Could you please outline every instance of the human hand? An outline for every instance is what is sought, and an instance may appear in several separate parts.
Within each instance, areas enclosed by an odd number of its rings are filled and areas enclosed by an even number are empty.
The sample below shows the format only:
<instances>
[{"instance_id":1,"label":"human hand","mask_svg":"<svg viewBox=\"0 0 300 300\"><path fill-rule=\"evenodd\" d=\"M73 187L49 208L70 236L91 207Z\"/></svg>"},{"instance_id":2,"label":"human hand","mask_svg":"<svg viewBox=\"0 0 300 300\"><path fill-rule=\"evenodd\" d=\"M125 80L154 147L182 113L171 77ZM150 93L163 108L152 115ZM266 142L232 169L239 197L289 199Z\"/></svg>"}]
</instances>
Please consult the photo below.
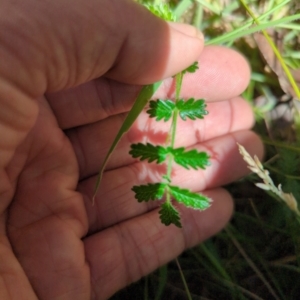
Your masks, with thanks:
<instances>
[{"instance_id":1,"label":"human hand","mask_svg":"<svg viewBox=\"0 0 300 300\"><path fill-rule=\"evenodd\" d=\"M131 1L109 0L15 1L1 0L0 52L0 209L1 220L0 245L0 299L106 299L118 290L179 255L183 250L204 240L217 232L226 224L232 213L232 198L220 186L238 178L247 172L236 146L236 142L245 145L250 153L262 154L262 147L258 138L248 130L253 121L251 109L239 96L249 81L249 68L244 59L232 50L216 47L203 48L203 42L192 27L181 25L168 25ZM137 203L131 191L131 186L156 175L155 170L133 160L128 154L129 144L147 137L151 140L164 137L165 124L151 122L143 115L121 142L109 163L94 206L90 204L98 170L109 146L139 90L138 84L145 84L173 75L200 57L200 70L195 74L185 76L182 95L207 98L209 114L203 121L180 124L177 144L207 149L212 157L212 165L205 171L186 172L181 169L174 172L174 181L195 191L203 191L213 199L212 207L201 213L180 207L183 229L160 224L155 203ZM172 79L167 79L156 95L163 98L171 97L173 93Z\"/></svg>"}]
</instances>

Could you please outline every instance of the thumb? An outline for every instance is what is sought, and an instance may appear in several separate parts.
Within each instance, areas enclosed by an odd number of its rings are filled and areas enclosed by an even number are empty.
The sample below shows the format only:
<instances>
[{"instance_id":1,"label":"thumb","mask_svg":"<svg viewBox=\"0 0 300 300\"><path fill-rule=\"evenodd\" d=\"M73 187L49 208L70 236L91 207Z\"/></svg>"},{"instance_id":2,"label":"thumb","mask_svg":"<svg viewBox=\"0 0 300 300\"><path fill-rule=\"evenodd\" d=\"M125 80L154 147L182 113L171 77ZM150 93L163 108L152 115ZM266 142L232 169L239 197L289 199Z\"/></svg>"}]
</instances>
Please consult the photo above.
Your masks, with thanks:
<instances>
[{"instance_id":1,"label":"thumb","mask_svg":"<svg viewBox=\"0 0 300 300\"><path fill-rule=\"evenodd\" d=\"M0 75L11 81L32 96L38 96L46 91L56 91L77 85L103 75L125 83L144 84L150 83L174 74L197 60L203 47L203 39L201 34L194 28L188 25L167 23L153 15L140 5L130 0L67 0L53 1L17 0L13 1L5 0L0 13L0 41L3 41L0 53L3 63L0 68Z\"/></svg>"},{"instance_id":2,"label":"thumb","mask_svg":"<svg viewBox=\"0 0 300 300\"><path fill-rule=\"evenodd\" d=\"M0 19L0 55L1 59L0 70L0 149L0 194L4 195L9 188L8 176L1 171L7 165L14 154L16 148L24 139L34 124L38 114L38 107L36 99L47 91L56 91L75 86L103 75L127 83L143 84L153 82L176 73L190 64L197 60L203 47L203 39L195 29L187 25L170 24L156 17L138 4L130 0L61 0L57 1L47 0L40 1L32 0L1 0Z\"/></svg>"}]
</instances>

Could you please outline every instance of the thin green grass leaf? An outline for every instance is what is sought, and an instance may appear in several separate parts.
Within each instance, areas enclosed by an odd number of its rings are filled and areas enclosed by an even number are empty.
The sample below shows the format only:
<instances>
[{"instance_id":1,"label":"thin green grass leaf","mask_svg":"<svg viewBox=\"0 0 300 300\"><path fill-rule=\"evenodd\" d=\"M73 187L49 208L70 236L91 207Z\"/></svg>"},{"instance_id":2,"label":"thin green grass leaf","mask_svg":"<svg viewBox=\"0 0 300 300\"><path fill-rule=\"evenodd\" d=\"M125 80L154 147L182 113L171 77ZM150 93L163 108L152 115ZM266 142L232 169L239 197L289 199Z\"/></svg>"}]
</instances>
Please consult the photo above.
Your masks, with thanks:
<instances>
[{"instance_id":1,"label":"thin green grass leaf","mask_svg":"<svg viewBox=\"0 0 300 300\"><path fill-rule=\"evenodd\" d=\"M100 185L104 170L109 159L114 150L122 137L131 127L150 99L160 86L163 81L160 81L153 84L148 85L143 87L136 100L123 123L114 140L111 146L108 151L99 171L96 182L93 196L92 200L92 204L94 204L95 198Z\"/></svg>"},{"instance_id":2,"label":"thin green grass leaf","mask_svg":"<svg viewBox=\"0 0 300 300\"><path fill-rule=\"evenodd\" d=\"M230 2L225 6L227 7L221 6L218 2L214 2L212 5L210 2L202 0L196 0L197 3L203 7L204 7L216 15L220 16L220 17L225 14L225 15L229 13L232 14L234 10L238 8L238 1ZM269 16L274 15L275 12L280 11L281 11L283 7L290 3L291 0L285 0L275 5L270 3L272 2L270 1L269 0L269 5L270 9L266 9L266 12L262 14L257 18L261 21L262 21L266 20ZM247 28L253 24L253 20L249 20L239 29L243 30Z\"/></svg>"},{"instance_id":3,"label":"thin green grass leaf","mask_svg":"<svg viewBox=\"0 0 300 300\"><path fill-rule=\"evenodd\" d=\"M228 33L226 33L216 38L214 38L206 42L205 44L208 45L224 44L235 40L240 38L254 33L271 27L276 27L281 24L289 23L296 20L300 19L300 14L294 14L296 15L286 17L279 20L271 21L270 21L266 23L261 23L261 24L251 28L247 29L239 28Z\"/></svg>"},{"instance_id":4,"label":"thin green grass leaf","mask_svg":"<svg viewBox=\"0 0 300 300\"><path fill-rule=\"evenodd\" d=\"M220 280L223 285L227 286L227 288L231 288L232 290L236 292L237 291L240 293L236 299L243 300L253 299L254 300L266 300L266 298L262 298L258 296L252 292L234 283L223 279L224 280ZM245 295L246 297L243 296Z\"/></svg>"},{"instance_id":5,"label":"thin green grass leaf","mask_svg":"<svg viewBox=\"0 0 300 300\"><path fill-rule=\"evenodd\" d=\"M265 30L262 29L262 32L271 47L273 51L280 63L297 97L300 102L300 91L296 82L285 62L280 52L273 41ZM259 27L260 23L258 19L251 10L248 6L244 0L239 0L253 19ZM298 14L298 18L300 18L300 14Z\"/></svg>"},{"instance_id":6,"label":"thin green grass leaf","mask_svg":"<svg viewBox=\"0 0 300 300\"><path fill-rule=\"evenodd\" d=\"M287 149L296 152L300 154L300 147L296 145L294 145L284 142L272 140L268 139L269 138L262 137L262 139L264 143L265 144L284 149Z\"/></svg>"},{"instance_id":7,"label":"thin green grass leaf","mask_svg":"<svg viewBox=\"0 0 300 300\"><path fill-rule=\"evenodd\" d=\"M195 9L195 14L193 22L193 24L196 28L201 29L201 27L203 20L203 8L201 4L197 3L197 7Z\"/></svg>"},{"instance_id":8,"label":"thin green grass leaf","mask_svg":"<svg viewBox=\"0 0 300 300\"><path fill-rule=\"evenodd\" d=\"M210 11L214 13L216 15L221 15L221 8L216 8L215 5L212 4L204 0L196 0L196 2L197 2L201 5L206 8Z\"/></svg>"},{"instance_id":9,"label":"thin green grass leaf","mask_svg":"<svg viewBox=\"0 0 300 300\"><path fill-rule=\"evenodd\" d=\"M270 285L268 281L255 264L250 258L246 252L238 241L235 237L231 231L230 226L227 226L225 229L226 232L230 238L232 242L247 262L248 264L261 280L269 291L273 296L276 300L280 300L279 296L277 294L271 285Z\"/></svg>"},{"instance_id":10,"label":"thin green grass leaf","mask_svg":"<svg viewBox=\"0 0 300 300\"><path fill-rule=\"evenodd\" d=\"M162 296L164 290L167 283L167 279L168 269L166 265L159 268L159 284L156 290L155 297L155 299L153 300L160 300Z\"/></svg>"},{"instance_id":11,"label":"thin green grass leaf","mask_svg":"<svg viewBox=\"0 0 300 300\"><path fill-rule=\"evenodd\" d=\"M220 274L221 276L221 277L229 281L233 281L232 280L224 267L216 250L214 249L216 251L211 251L211 247L213 247L215 246L210 244L214 244L209 240L208 241L199 245L199 247L203 252L206 256L206 260L210 261L212 265L216 270L219 276Z\"/></svg>"},{"instance_id":12,"label":"thin green grass leaf","mask_svg":"<svg viewBox=\"0 0 300 300\"><path fill-rule=\"evenodd\" d=\"M280 24L276 27L280 28L287 29L291 30L300 31L300 25L296 23L290 23L288 24ZM299 34L297 33L291 33L292 35L295 34ZM283 38L286 40L286 37Z\"/></svg>"},{"instance_id":13,"label":"thin green grass leaf","mask_svg":"<svg viewBox=\"0 0 300 300\"><path fill-rule=\"evenodd\" d=\"M180 1L176 7L173 12L174 14L177 18L178 19L180 19L184 13L185 12L188 10L193 3L193 1L191 0L184 0Z\"/></svg>"}]
</instances>

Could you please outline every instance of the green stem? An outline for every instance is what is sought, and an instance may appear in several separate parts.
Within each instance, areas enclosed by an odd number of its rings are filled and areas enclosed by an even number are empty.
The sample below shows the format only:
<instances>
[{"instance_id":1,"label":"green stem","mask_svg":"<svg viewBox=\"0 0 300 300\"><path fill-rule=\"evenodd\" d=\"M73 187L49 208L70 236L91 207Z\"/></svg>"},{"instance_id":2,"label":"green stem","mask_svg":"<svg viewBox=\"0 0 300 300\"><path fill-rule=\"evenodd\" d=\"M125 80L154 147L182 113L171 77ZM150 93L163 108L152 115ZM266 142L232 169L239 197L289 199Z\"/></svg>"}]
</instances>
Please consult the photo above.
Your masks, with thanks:
<instances>
[{"instance_id":1,"label":"green stem","mask_svg":"<svg viewBox=\"0 0 300 300\"><path fill-rule=\"evenodd\" d=\"M179 100L181 88L182 87L183 73L181 72L179 73L175 76L175 84L176 88L175 93L175 102L177 102Z\"/></svg>"},{"instance_id":2,"label":"green stem","mask_svg":"<svg viewBox=\"0 0 300 300\"><path fill-rule=\"evenodd\" d=\"M169 135L171 137L170 142L170 147L173 148L174 148L176 133L177 121L178 115L178 111L176 108L175 111L173 113L172 122ZM171 181L171 177L173 162L173 155L169 155L168 163L167 168L167 172L166 177L169 184ZM171 203L171 197L169 189L167 187L166 194L166 201L167 203Z\"/></svg>"},{"instance_id":3,"label":"green stem","mask_svg":"<svg viewBox=\"0 0 300 300\"><path fill-rule=\"evenodd\" d=\"M173 148L174 148L175 142L176 132L178 115L178 111L176 108L173 113L172 122L169 135L171 137L170 140L170 147ZM170 182L171 180L171 174L173 161L173 157L171 154L169 157L167 172L167 177Z\"/></svg>"},{"instance_id":4,"label":"green stem","mask_svg":"<svg viewBox=\"0 0 300 300\"><path fill-rule=\"evenodd\" d=\"M177 122L178 118L178 111L176 107L173 113L171 126L167 141L168 141L171 148L174 148L176 135ZM178 102L179 100L180 93L182 84L183 76L182 71L175 76L175 102ZM169 157L166 177L168 182L171 182L171 175L173 163L173 157L171 154ZM168 189L167 188L166 197L166 202L170 203L171 201L171 197Z\"/></svg>"}]
</instances>

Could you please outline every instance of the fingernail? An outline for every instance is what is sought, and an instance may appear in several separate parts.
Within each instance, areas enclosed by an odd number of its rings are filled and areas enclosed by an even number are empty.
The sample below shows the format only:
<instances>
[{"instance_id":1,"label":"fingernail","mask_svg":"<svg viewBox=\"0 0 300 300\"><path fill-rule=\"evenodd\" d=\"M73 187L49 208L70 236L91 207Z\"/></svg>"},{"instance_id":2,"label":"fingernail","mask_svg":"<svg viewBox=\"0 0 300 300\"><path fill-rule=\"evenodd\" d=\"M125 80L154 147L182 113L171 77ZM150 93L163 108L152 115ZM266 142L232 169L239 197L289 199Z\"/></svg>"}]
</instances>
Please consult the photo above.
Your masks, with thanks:
<instances>
[{"instance_id":1,"label":"fingernail","mask_svg":"<svg viewBox=\"0 0 300 300\"><path fill-rule=\"evenodd\" d=\"M203 41L204 40L204 36L203 36L202 32L195 27L191 25L180 23L168 22L171 27L176 30L190 37L194 37L198 38Z\"/></svg>"}]
</instances>

